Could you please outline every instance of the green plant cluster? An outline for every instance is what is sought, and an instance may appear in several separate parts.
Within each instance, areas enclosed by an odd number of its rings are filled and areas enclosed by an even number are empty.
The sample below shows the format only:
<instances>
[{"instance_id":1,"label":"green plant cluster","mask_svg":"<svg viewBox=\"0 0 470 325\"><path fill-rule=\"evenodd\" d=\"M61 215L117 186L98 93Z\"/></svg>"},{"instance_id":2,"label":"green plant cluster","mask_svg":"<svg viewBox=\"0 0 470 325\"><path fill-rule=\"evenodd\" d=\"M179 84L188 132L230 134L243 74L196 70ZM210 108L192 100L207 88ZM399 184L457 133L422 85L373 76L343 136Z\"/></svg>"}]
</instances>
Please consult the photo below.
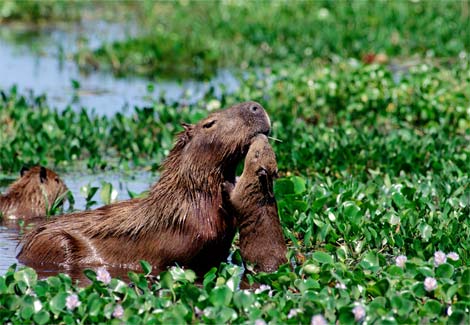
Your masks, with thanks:
<instances>
[{"instance_id":1,"label":"green plant cluster","mask_svg":"<svg viewBox=\"0 0 470 325\"><path fill-rule=\"evenodd\" d=\"M44 324L49 323L80 324L101 322L134 324L187 323L250 323L263 324L267 322L292 324L316 322L331 323L378 322L382 324L415 323L426 321L457 323L468 321L468 311L470 300L470 268L462 266L460 261L452 261L435 266L418 258L413 258L401 266L394 265L380 254L367 253L355 267L347 266L326 253L317 252L302 265L295 266L292 272L286 266L274 274L259 274L248 278L263 284L255 290L240 289L243 270L240 266L222 264L218 270L214 268L206 274L202 282L195 282L195 272L174 267L155 278L150 276L151 268L146 262L141 262L145 274L129 273L130 284L110 277L104 270L84 271L91 283L85 287L76 287L67 275L62 274L39 281L33 269L25 268L16 271L13 265L5 275L0 277L0 318L3 322ZM435 283L430 287L427 279L435 279Z\"/></svg>"},{"instance_id":2,"label":"green plant cluster","mask_svg":"<svg viewBox=\"0 0 470 325\"><path fill-rule=\"evenodd\" d=\"M134 38L107 44L94 51L83 47L75 56L80 67L109 68L120 75L137 74L151 77L172 76L206 78L222 67L232 68L263 67L279 62L310 66L315 59L330 59L336 56L373 59L375 54L381 54L383 59L390 57L409 57L413 55L435 57L454 57L470 50L470 3L466 1L356 1L257 2L247 1L220 2L187 1L176 3L165 3L145 1L134 9L138 16L139 27L143 32Z\"/></svg>"},{"instance_id":3,"label":"green plant cluster","mask_svg":"<svg viewBox=\"0 0 470 325\"><path fill-rule=\"evenodd\" d=\"M81 11L84 7L84 2L75 1L71 6L69 1L61 0L24 0L20 1L14 0L2 0L0 3L0 22L6 22L19 21L27 23L34 23L36 24L54 21L61 21L76 20L80 19Z\"/></svg>"}]
</instances>

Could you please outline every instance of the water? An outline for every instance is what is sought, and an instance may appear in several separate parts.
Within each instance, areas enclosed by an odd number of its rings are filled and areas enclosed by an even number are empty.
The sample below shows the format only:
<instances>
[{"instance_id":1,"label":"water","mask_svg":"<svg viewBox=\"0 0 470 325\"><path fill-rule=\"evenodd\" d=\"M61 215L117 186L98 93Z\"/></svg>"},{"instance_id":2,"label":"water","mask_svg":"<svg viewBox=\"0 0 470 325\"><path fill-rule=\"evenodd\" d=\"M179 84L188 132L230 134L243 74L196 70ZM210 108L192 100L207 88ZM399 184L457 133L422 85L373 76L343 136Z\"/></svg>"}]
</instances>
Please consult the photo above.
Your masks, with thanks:
<instances>
[{"instance_id":1,"label":"water","mask_svg":"<svg viewBox=\"0 0 470 325\"><path fill-rule=\"evenodd\" d=\"M91 48L96 48L104 41L111 41L131 35L136 32L125 29L122 25L99 22L89 22L84 25L76 25L41 29L33 35L23 26L0 26L0 89L8 89L16 84L21 92L31 91L35 94L47 94L48 101L51 106L62 109L69 105L77 109L84 107L94 111L100 115L112 116L118 112L129 113L134 106L142 106L151 104L151 98L158 97L161 93L168 102L182 101L195 102L201 98L212 87L216 96L220 95L222 87L229 92L235 91L238 87L238 80L227 71L220 71L212 80L205 82L190 80L181 82L169 80L151 83L147 80L142 78L116 78L111 73L97 72L86 74L80 71L71 58L77 48L77 44L85 39ZM74 88L72 80L77 81L80 86L78 90ZM153 84L153 92L148 92L149 84ZM14 40L24 39L20 42Z\"/></svg>"}]
</instances>

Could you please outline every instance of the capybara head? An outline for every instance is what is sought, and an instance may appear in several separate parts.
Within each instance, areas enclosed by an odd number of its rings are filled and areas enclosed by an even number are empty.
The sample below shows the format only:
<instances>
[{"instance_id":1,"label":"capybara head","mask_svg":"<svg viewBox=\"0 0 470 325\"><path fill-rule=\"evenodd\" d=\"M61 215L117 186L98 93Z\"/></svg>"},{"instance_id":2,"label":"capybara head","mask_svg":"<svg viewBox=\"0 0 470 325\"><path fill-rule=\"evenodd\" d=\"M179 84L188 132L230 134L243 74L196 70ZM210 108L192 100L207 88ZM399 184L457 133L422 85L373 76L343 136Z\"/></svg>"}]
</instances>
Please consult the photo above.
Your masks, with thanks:
<instances>
[{"instance_id":1,"label":"capybara head","mask_svg":"<svg viewBox=\"0 0 470 325\"><path fill-rule=\"evenodd\" d=\"M27 202L31 202L39 207L44 208L47 206L51 206L57 199L63 199L68 190L66 186L56 173L49 169L42 166L35 166L31 168L23 167L20 173L21 177L16 182L11 185L11 190L15 190L15 192L24 194L22 196L26 198Z\"/></svg>"},{"instance_id":2,"label":"capybara head","mask_svg":"<svg viewBox=\"0 0 470 325\"><path fill-rule=\"evenodd\" d=\"M180 133L174 149L179 154L169 155L169 160L176 159L185 164L180 164L188 167L188 173L194 174L196 178L201 175L198 174L197 168L209 166L212 168L217 168L223 171L226 178L233 180L236 166L246 152L253 138L259 134L269 134L270 130L270 119L262 106L258 103L250 101L235 105L227 109L218 111L211 114L206 118L194 125L187 124L183 124L185 131Z\"/></svg>"},{"instance_id":3,"label":"capybara head","mask_svg":"<svg viewBox=\"0 0 470 325\"><path fill-rule=\"evenodd\" d=\"M246 176L267 176L271 178L277 178L278 173L278 169L275 155L268 141L268 138L264 134L260 134L252 139L250 147L245 159L244 169L244 173L249 174Z\"/></svg>"}]
</instances>

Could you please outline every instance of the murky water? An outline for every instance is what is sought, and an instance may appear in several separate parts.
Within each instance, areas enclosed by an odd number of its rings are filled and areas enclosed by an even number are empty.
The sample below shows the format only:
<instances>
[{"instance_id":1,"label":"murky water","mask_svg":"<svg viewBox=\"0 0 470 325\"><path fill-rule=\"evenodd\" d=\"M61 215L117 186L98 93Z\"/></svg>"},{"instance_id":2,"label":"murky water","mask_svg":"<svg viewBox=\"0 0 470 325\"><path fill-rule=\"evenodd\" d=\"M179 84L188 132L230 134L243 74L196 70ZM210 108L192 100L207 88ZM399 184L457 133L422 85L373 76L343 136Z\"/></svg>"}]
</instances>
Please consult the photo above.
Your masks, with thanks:
<instances>
[{"instance_id":1,"label":"murky water","mask_svg":"<svg viewBox=\"0 0 470 325\"><path fill-rule=\"evenodd\" d=\"M112 115L118 112L130 112L133 107L151 104L151 99L161 95L169 102L179 101L194 102L202 98L207 91L212 88L217 97L223 88L230 92L236 90L238 86L238 82L234 76L227 71L220 71L211 81L205 82L190 80L181 82L168 80L157 82L151 82L142 78L115 78L111 73L97 72L86 74L80 71L71 58L77 47L77 43L82 42L85 38L92 49L106 40L113 40L135 33L124 30L121 25L111 24L100 22L91 22L84 25L74 25L62 28L58 27L43 29L33 35L26 30L24 26L0 26L0 89L8 89L17 84L19 92L31 91L35 94L47 94L48 101L51 106L62 109L69 105L77 109L83 107L94 111L100 115ZM77 81L81 87L75 89L71 80ZM40 49L32 50L38 46L31 45L39 43L37 39L41 40ZM149 92L149 84L153 84L153 91ZM15 35L21 42L15 42Z\"/></svg>"}]
</instances>

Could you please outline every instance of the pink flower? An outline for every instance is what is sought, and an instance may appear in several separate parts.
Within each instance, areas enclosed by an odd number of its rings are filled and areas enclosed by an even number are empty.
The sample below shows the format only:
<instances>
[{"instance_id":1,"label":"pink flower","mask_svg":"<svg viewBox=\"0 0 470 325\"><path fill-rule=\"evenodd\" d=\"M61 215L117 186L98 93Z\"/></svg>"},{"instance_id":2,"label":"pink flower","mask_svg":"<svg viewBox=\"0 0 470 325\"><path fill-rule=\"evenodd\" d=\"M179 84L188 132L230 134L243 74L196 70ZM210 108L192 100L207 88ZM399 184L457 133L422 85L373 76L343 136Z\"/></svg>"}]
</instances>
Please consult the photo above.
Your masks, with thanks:
<instances>
[{"instance_id":1,"label":"pink flower","mask_svg":"<svg viewBox=\"0 0 470 325\"><path fill-rule=\"evenodd\" d=\"M115 318L122 318L123 314L124 314L124 310L122 306L119 303L115 308L112 315Z\"/></svg>"},{"instance_id":2,"label":"pink flower","mask_svg":"<svg viewBox=\"0 0 470 325\"><path fill-rule=\"evenodd\" d=\"M96 273L97 275L96 279L99 281L103 282L105 284L109 284L111 280L111 277L109 273L104 267L101 267L97 269Z\"/></svg>"},{"instance_id":3,"label":"pink flower","mask_svg":"<svg viewBox=\"0 0 470 325\"><path fill-rule=\"evenodd\" d=\"M361 305L356 305L352 310L353 313L356 321L358 322L362 320L366 316L366 312L364 307Z\"/></svg>"},{"instance_id":4,"label":"pink flower","mask_svg":"<svg viewBox=\"0 0 470 325\"><path fill-rule=\"evenodd\" d=\"M76 294L72 294L68 296L67 295L66 302L66 306L68 310L73 310L76 308L81 304L77 295Z\"/></svg>"},{"instance_id":5,"label":"pink flower","mask_svg":"<svg viewBox=\"0 0 470 325\"><path fill-rule=\"evenodd\" d=\"M437 282L435 278L431 277L426 277L424 281L424 286L425 290L429 292L435 290L437 287Z\"/></svg>"},{"instance_id":6,"label":"pink flower","mask_svg":"<svg viewBox=\"0 0 470 325\"><path fill-rule=\"evenodd\" d=\"M324 317L321 315L314 315L311 320L311 321L310 325L326 325L328 324Z\"/></svg>"},{"instance_id":7,"label":"pink flower","mask_svg":"<svg viewBox=\"0 0 470 325\"><path fill-rule=\"evenodd\" d=\"M446 262L447 258L445 253L441 251L436 251L434 255L434 262L435 266L438 266Z\"/></svg>"},{"instance_id":8,"label":"pink flower","mask_svg":"<svg viewBox=\"0 0 470 325\"><path fill-rule=\"evenodd\" d=\"M404 267L407 260L407 257L403 255L400 255L396 257L395 261L396 265L402 268Z\"/></svg>"},{"instance_id":9,"label":"pink flower","mask_svg":"<svg viewBox=\"0 0 470 325\"><path fill-rule=\"evenodd\" d=\"M294 317L298 315L299 313L300 311L301 313L301 309L291 309L288 314L287 317L289 319Z\"/></svg>"},{"instance_id":10,"label":"pink flower","mask_svg":"<svg viewBox=\"0 0 470 325\"><path fill-rule=\"evenodd\" d=\"M267 325L267 323L262 319L257 319L254 324L255 325Z\"/></svg>"},{"instance_id":11,"label":"pink flower","mask_svg":"<svg viewBox=\"0 0 470 325\"><path fill-rule=\"evenodd\" d=\"M459 256L458 254L454 252L451 252L447 254L447 258L448 258L454 261L458 261L459 260Z\"/></svg>"}]
</instances>

